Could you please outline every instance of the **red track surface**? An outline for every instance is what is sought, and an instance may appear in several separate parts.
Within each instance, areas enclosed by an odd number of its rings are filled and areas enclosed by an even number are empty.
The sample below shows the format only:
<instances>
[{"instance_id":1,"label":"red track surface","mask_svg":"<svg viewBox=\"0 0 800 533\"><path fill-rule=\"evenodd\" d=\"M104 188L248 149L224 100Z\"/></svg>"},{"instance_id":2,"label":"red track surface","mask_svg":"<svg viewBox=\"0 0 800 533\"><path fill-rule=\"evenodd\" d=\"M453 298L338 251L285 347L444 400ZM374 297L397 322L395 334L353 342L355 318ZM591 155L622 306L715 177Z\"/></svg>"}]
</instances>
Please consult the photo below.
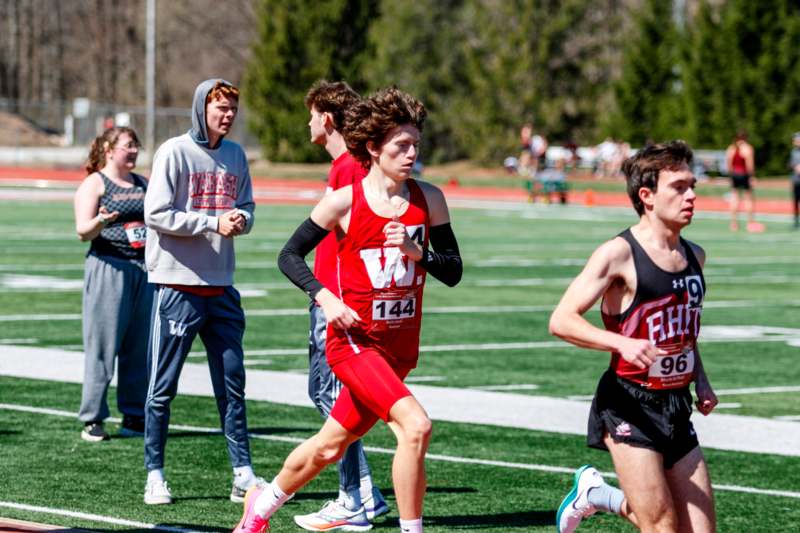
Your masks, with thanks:
<instances>
[{"instance_id":1,"label":"red track surface","mask_svg":"<svg viewBox=\"0 0 800 533\"><path fill-rule=\"evenodd\" d=\"M290 180L259 176L255 176L253 181L258 203L296 203L311 204L316 202L324 187L324 182L313 180ZM68 170L33 168L5 167L0 169L0 183L39 180L77 183L85 177L85 172L81 170ZM528 194L523 189L457 186L448 185L441 187L449 199L525 202ZM569 203L591 206L606 206L629 207L630 203L626 194L614 192L580 191L569 192ZM791 214L791 206L789 200L769 199L759 199L756 204L758 213ZM728 205L724 198L716 197L698 197L696 204L698 211L728 211Z\"/></svg>"}]
</instances>

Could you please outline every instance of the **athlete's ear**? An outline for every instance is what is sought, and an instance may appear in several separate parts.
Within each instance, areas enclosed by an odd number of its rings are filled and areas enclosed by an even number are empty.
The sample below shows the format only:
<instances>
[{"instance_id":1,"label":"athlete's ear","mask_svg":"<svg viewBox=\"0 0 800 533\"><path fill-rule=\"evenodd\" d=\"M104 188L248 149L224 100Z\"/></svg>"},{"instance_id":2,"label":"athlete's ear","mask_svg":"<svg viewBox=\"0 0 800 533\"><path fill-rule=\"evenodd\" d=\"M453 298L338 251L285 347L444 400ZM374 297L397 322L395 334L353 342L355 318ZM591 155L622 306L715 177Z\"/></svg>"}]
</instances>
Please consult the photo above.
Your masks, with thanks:
<instances>
[{"instance_id":1,"label":"athlete's ear","mask_svg":"<svg viewBox=\"0 0 800 533\"><path fill-rule=\"evenodd\" d=\"M638 194L639 198L642 202L645 208L652 208L654 204L654 190L644 186L639 188Z\"/></svg>"},{"instance_id":2,"label":"athlete's ear","mask_svg":"<svg viewBox=\"0 0 800 533\"><path fill-rule=\"evenodd\" d=\"M380 154L380 150L378 149L381 147L376 147L376 145L373 141L369 140L371 141L367 141L366 146L367 151L369 152L372 157L379 158Z\"/></svg>"}]
</instances>

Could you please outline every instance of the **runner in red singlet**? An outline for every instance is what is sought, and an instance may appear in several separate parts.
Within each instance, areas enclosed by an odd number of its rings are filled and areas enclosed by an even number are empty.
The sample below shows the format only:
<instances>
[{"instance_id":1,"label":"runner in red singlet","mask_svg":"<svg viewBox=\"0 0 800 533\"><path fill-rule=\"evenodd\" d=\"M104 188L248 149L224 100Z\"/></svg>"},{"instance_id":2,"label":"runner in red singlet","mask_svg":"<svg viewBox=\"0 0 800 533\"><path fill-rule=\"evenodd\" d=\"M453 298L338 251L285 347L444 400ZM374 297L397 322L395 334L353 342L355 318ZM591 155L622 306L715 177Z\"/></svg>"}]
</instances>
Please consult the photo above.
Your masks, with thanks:
<instances>
[{"instance_id":1,"label":"runner in red singlet","mask_svg":"<svg viewBox=\"0 0 800 533\"><path fill-rule=\"evenodd\" d=\"M744 208L747 214L747 232L764 232L764 225L755 221L754 215L755 211L755 204L753 188L755 181L754 149L747 141L747 133L741 129L737 134L733 142L726 150L726 158L732 186L730 204L731 220L730 227L733 232L739 229L738 214L740 205L744 196Z\"/></svg>"},{"instance_id":2,"label":"runner in red singlet","mask_svg":"<svg viewBox=\"0 0 800 533\"><path fill-rule=\"evenodd\" d=\"M589 446L610 451L622 491L605 483L597 470L587 464L576 471L572 490L563 500L557 514L557 528L562 533L573 532L584 518L599 510L618 513L643 531L675 531L714 532L716 520L710 478L690 417L692 410L691 382L695 383L698 411L707 416L718 403L704 370L697 344L705 286L702 268L706 257L702 248L681 238L680 231L691 222L694 210L696 180L690 169L693 154L685 142L675 141L646 147L624 162L628 193L640 218L639 223L597 248L581 273L570 285L550 319L550 332L580 347L612 352L610 367L600 380L590 412L587 442ZM594 326L582 316L599 300L605 330Z\"/></svg>"},{"instance_id":3,"label":"runner in red singlet","mask_svg":"<svg viewBox=\"0 0 800 533\"><path fill-rule=\"evenodd\" d=\"M343 133L350 153L371 168L365 179L327 194L283 248L278 264L285 275L320 304L328 321L327 354L330 366L344 387L321 431L296 448L285 461L281 471L270 484L251 490L245 502L244 514L235 531L262 533L268 526L269 517L294 493L340 457L349 444L360 438L381 418L398 438L392 473L402 532L422 532L422 508L426 485L424 459L433 426L426 412L402 381L417 364L422 307L422 292L427 272L451 287L461 279L462 267L457 242L450 226L447 206L442 192L431 184L410 179L426 110L414 97L390 87L347 109ZM338 281L341 299L324 287L305 264L304 257L331 231L335 231L338 239ZM371 523L350 523L328 529L365 530L371 528Z\"/></svg>"}]
</instances>

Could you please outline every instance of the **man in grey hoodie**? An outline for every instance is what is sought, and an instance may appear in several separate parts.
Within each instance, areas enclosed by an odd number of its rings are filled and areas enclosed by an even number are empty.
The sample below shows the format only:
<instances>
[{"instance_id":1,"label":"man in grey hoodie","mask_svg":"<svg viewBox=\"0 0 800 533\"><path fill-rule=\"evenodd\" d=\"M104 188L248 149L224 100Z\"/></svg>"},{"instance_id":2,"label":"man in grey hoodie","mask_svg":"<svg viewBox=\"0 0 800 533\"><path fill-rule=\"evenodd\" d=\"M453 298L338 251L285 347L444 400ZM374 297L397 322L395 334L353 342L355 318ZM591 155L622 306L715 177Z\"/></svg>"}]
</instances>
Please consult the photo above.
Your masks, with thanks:
<instances>
[{"instance_id":1,"label":"man in grey hoodie","mask_svg":"<svg viewBox=\"0 0 800 533\"><path fill-rule=\"evenodd\" d=\"M176 393L181 370L195 337L199 334L206 348L212 383L234 476L230 500L242 503L246 489L264 480L255 476L251 466L244 397L245 379L242 344L245 322L239 294L233 286L234 258L234 237L248 233L254 222L251 178L246 157L240 145L224 139L233 125L238 110L239 90L222 79L209 79L197 86L193 103L192 129L185 134L167 140L156 152L147 194L144 203L145 221L150 230L145 255L149 281L157 285L148 353L149 380L145 410L145 464L148 474L144 497L145 504L167 504L173 501L164 476L164 454L170 415L170 404Z\"/></svg>"}]
</instances>

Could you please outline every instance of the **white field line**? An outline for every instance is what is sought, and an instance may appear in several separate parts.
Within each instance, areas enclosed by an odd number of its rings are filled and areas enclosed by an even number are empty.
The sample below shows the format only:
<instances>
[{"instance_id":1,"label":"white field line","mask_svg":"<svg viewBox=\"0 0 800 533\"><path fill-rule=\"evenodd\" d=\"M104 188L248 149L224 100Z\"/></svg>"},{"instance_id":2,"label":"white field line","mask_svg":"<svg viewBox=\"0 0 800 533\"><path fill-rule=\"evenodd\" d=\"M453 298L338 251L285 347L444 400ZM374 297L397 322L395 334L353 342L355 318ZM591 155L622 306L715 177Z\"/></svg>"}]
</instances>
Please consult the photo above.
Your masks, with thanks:
<instances>
[{"instance_id":1,"label":"white field line","mask_svg":"<svg viewBox=\"0 0 800 533\"><path fill-rule=\"evenodd\" d=\"M588 258L542 259L519 259L507 257L492 257L492 258L467 262L467 266L473 266L479 268L514 267L582 266L586 264ZM706 264L706 269L718 265L734 266L739 265L789 264L794 265L798 262L798 257L776 256L769 257L724 257L714 258Z\"/></svg>"},{"instance_id":2,"label":"white field line","mask_svg":"<svg viewBox=\"0 0 800 533\"><path fill-rule=\"evenodd\" d=\"M83 281L78 279L64 279L45 276L35 276L16 274L4 274L0 280L0 288L21 292L81 292L83 287ZM461 283L462 286L479 287L525 287L550 286L565 286L573 281L574 277L537 277L535 278L498 279L471 279ZM743 276L720 276L708 277L710 283L721 285L739 284L780 285L799 282L797 276L779 275L764 272ZM288 282L243 283L236 286L241 292L287 290L293 291L297 289ZM430 289L438 289L442 286L432 285Z\"/></svg>"},{"instance_id":3,"label":"white field line","mask_svg":"<svg viewBox=\"0 0 800 533\"><path fill-rule=\"evenodd\" d=\"M424 314L492 314L515 313L548 313L554 310L554 305L537 305L533 306L468 306L428 307L424 309ZM767 301L753 300L733 300L731 301L711 301L703 303L705 308L736 308L800 306L800 300ZM33 321L63 321L80 320L82 315L74 313L65 313L63 314L28 314L0 315L0 322ZM248 309L244 311L247 316L261 317L280 316L305 316L309 311L304 308L297 309Z\"/></svg>"},{"instance_id":4,"label":"white field line","mask_svg":"<svg viewBox=\"0 0 800 533\"><path fill-rule=\"evenodd\" d=\"M562 341L541 341L539 342L488 343L470 344L453 344L420 346L420 353L463 351L506 350L534 349L555 348L570 348L574 346ZM285 356L304 355L308 354L308 348L288 348L284 349L245 350L246 357L270 356ZM189 353L189 357L194 358L205 358L207 354L203 351L193 351Z\"/></svg>"},{"instance_id":5,"label":"white field line","mask_svg":"<svg viewBox=\"0 0 800 533\"><path fill-rule=\"evenodd\" d=\"M742 404L737 402L732 402L728 403L720 402L722 403L718 403L715 409L740 409L742 406Z\"/></svg>"},{"instance_id":6,"label":"white field line","mask_svg":"<svg viewBox=\"0 0 800 533\"><path fill-rule=\"evenodd\" d=\"M539 388L539 385L533 384L510 384L506 385L496 385L478 386L470 387L479 390L496 391L503 391L526 390L535 390Z\"/></svg>"},{"instance_id":7,"label":"white field line","mask_svg":"<svg viewBox=\"0 0 800 533\"><path fill-rule=\"evenodd\" d=\"M487 259L469 260L465 262L466 266L478 268L536 267L584 266L588 258L540 259L532 259L505 257L492 257ZM716 265L734 266L739 265L788 264L795 265L798 261L798 257L778 256L768 257L722 257L714 258L705 266L712 268ZM84 262L78 263L65 263L48 265L14 264L0 264L0 272L60 272L83 271L85 267ZM236 264L236 269L249 270L273 270L277 268L277 263L273 261L243 261ZM25 236L26 241L32 240Z\"/></svg>"},{"instance_id":8,"label":"white field line","mask_svg":"<svg viewBox=\"0 0 800 533\"><path fill-rule=\"evenodd\" d=\"M772 328L756 326L705 326L700 339L702 344L715 343L775 342L784 342L792 346L800 342L800 329L780 328ZM420 346L420 353L449 352L460 351L513 350L531 350L576 348L572 345L560 340L542 341L495 343L474 343L427 345ZM277 348L275 349L253 350L246 351L246 357L273 356L286 356L303 355L307 353L307 348ZM206 357L205 352L197 351L189 353L189 357ZM777 392L796 392L791 389L778 389Z\"/></svg>"},{"instance_id":9,"label":"white field line","mask_svg":"<svg viewBox=\"0 0 800 533\"><path fill-rule=\"evenodd\" d=\"M721 284L740 284L749 283L762 285L766 284L773 285L778 284L797 283L799 279L795 276L785 275L775 275L771 273L756 273L746 276L724 276L709 278L709 283L714 285ZM558 286L570 284L574 278L519 278L517 279L480 279L469 283L470 286L487 287L522 287L531 286L554 285Z\"/></svg>"},{"instance_id":10,"label":"white field line","mask_svg":"<svg viewBox=\"0 0 800 533\"><path fill-rule=\"evenodd\" d=\"M447 378L444 376L434 376L412 375L408 375L404 381L406 382L413 383L436 382L445 381Z\"/></svg>"},{"instance_id":11,"label":"white field line","mask_svg":"<svg viewBox=\"0 0 800 533\"><path fill-rule=\"evenodd\" d=\"M775 393L800 392L800 386L771 386L769 387L757 387L733 389L728 389L716 390L714 391L717 396L732 395L768 394L771 393Z\"/></svg>"},{"instance_id":12,"label":"white field line","mask_svg":"<svg viewBox=\"0 0 800 533\"><path fill-rule=\"evenodd\" d=\"M429 453L425 456L427 460L476 465L564 474L574 475L574 468L548 465L491 460ZM744 486L713 484L715 490L800 499L800 492L757 488ZM77 417L77 413L15 404L0 404L1 409L58 416ZM298 444L307 440L302 438L271 435L249 434L249 438L283 443ZM185 431L200 432L215 435L222 434L218 428L202 427L186 425L170 424L170 429ZM395 449L366 446L366 451L388 455L394 455ZM603 472L604 477L617 477L613 472ZM117 418L108 418L109 421L118 423L122 421Z\"/></svg>"},{"instance_id":13,"label":"white field line","mask_svg":"<svg viewBox=\"0 0 800 533\"><path fill-rule=\"evenodd\" d=\"M13 502L0 501L0 507L36 513L61 516L90 521L142 529L147 529L180 533L188 532L195 530L146 523L118 518L88 513L78 512L69 510L30 505Z\"/></svg>"},{"instance_id":14,"label":"white field line","mask_svg":"<svg viewBox=\"0 0 800 533\"><path fill-rule=\"evenodd\" d=\"M21 315L0 315L0 322L19 322L42 321L60 321L81 320L81 314L28 314L24 315L20 314Z\"/></svg>"},{"instance_id":15,"label":"white field line","mask_svg":"<svg viewBox=\"0 0 800 533\"><path fill-rule=\"evenodd\" d=\"M589 208L576 204L563 206L539 205L532 205L528 203L512 200L489 200L450 198L447 203L452 207L486 210L490 216L506 217L513 216L513 212L517 212L524 218L550 220L596 221L619 221L635 223L635 214L631 207L596 206ZM727 220L730 216L724 212L706 211L701 211L694 214L694 219ZM765 221L790 223L790 215L762 213L758 217ZM763 234L757 237L765 237Z\"/></svg>"},{"instance_id":16,"label":"white field line","mask_svg":"<svg viewBox=\"0 0 800 533\"><path fill-rule=\"evenodd\" d=\"M714 391L717 396L735 396L744 395L767 394L776 394L800 392L800 386L770 386L766 387L758 387L731 389L719 389ZM582 401L591 401L594 397L590 395L576 395L566 397L571 400ZM800 419L800 416L776 416L775 419L786 420L795 420ZM740 406L739 403L734 405Z\"/></svg>"},{"instance_id":17,"label":"white field line","mask_svg":"<svg viewBox=\"0 0 800 533\"><path fill-rule=\"evenodd\" d=\"M243 362L244 366L248 367L259 366L264 366L273 364L273 359L262 359L254 360L248 359Z\"/></svg>"}]
</instances>

